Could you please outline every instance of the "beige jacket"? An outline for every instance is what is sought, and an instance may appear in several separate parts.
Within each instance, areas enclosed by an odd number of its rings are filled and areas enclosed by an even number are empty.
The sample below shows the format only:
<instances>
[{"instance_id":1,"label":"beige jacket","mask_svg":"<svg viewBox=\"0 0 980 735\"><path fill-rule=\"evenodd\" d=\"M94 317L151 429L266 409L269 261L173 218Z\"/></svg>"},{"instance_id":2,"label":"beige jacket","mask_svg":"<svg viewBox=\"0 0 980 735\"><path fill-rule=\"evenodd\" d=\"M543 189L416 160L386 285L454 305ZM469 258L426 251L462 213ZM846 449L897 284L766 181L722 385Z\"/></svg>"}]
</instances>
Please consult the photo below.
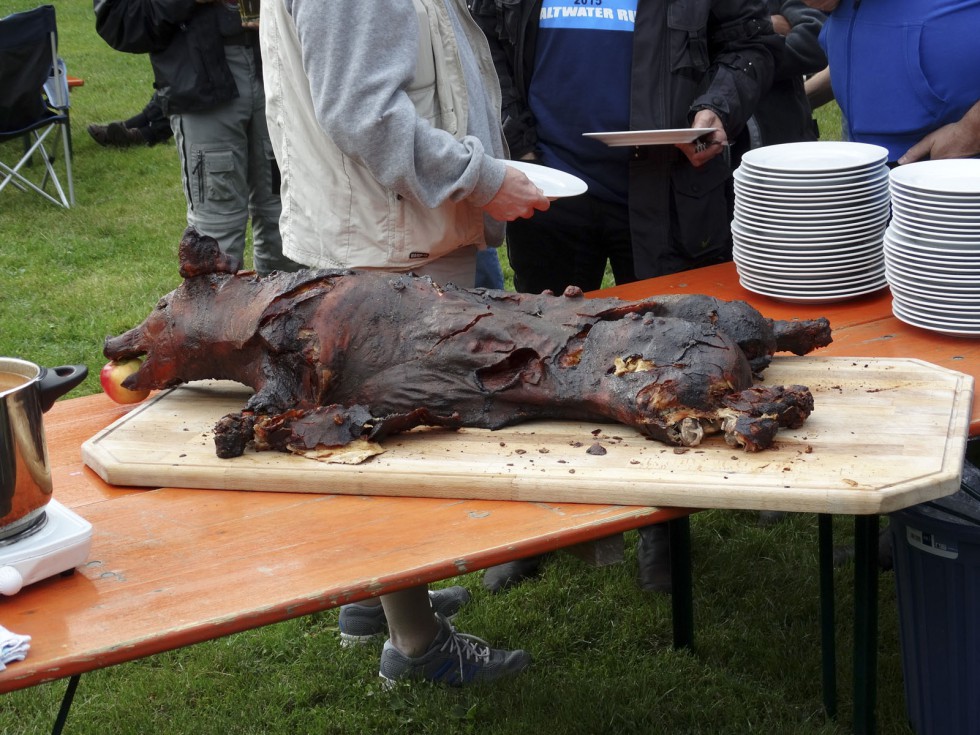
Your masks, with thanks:
<instances>
[{"instance_id":1,"label":"beige jacket","mask_svg":"<svg viewBox=\"0 0 980 735\"><path fill-rule=\"evenodd\" d=\"M353 0L267 0L260 25L269 130L282 175L282 235L285 255L311 267L381 267L405 271L466 245L485 243L483 206L495 195L503 180L506 151L498 117L492 121L493 141L482 141L467 135L469 102L457 39L445 0L416 0L379 4ZM461 0L452 0L464 35L476 55L489 108L499 115L500 93L486 41Z\"/></svg>"}]
</instances>

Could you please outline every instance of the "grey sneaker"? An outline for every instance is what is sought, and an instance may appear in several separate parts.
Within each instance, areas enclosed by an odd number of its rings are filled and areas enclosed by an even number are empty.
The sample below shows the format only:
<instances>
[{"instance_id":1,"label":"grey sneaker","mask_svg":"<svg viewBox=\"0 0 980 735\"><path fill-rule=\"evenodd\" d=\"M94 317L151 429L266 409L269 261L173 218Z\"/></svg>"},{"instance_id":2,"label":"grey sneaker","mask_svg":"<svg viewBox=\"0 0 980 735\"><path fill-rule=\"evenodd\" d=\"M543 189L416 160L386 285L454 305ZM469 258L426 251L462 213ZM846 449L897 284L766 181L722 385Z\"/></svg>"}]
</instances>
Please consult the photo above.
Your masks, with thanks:
<instances>
[{"instance_id":1,"label":"grey sneaker","mask_svg":"<svg viewBox=\"0 0 980 735\"><path fill-rule=\"evenodd\" d=\"M436 614L443 627L429 648L422 656L415 658L408 657L396 649L389 640L385 642L381 657L379 673L385 689L391 689L398 680L423 680L453 686L487 683L516 675L525 669L532 661L527 651L495 649L477 637L457 632L446 618Z\"/></svg>"},{"instance_id":2,"label":"grey sneaker","mask_svg":"<svg viewBox=\"0 0 980 735\"><path fill-rule=\"evenodd\" d=\"M342 647L348 647L368 641L387 632L387 622L382 605L370 606L353 603L341 606L338 623L340 630L340 642ZM463 605L470 601L470 594L467 589L461 586L455 586L447 588L429 591L429 599L434 611L451 620Z\"/></svg>"}]
</instances>

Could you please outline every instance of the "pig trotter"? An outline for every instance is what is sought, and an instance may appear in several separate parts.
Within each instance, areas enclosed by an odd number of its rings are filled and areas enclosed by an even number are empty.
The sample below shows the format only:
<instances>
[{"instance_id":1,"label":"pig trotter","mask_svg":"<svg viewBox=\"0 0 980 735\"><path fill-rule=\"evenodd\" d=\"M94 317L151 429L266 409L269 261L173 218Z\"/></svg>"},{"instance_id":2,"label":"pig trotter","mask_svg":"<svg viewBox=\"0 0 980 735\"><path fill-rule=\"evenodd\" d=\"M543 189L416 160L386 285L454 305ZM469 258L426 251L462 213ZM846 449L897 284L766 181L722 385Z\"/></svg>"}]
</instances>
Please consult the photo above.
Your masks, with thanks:
<instances>
[{"instance_id":1,"label":"pig trotter","mask_svg":"<svg viewBox=\"0 0 980 735\"><path fill-rule=\"evenodd\" d=\"M278 415L261 417L256 420L254 429L256 450L271 449L281 451L291 451L293 447L303 450L311 450L320 447L332 447L345 446L362 437L369 431L373 418L364 406L345 407L337 404L306 410L293 409Z\"/></svg>"},{"instance_id":2,"label":"pig trotter","mask_svg":"<svg viewBox=\"0 0 980 735\"><path fill-rule=\"evenodd\" d=\"M813 320L797 320L775 321L773 325L777 350L790 352L797 355L805 355L817 348L829 345L832 341L830 324L825 317Z\"/></svg>"},{"instance_id":3,"label":"pig trotter","mask_svg":"<svg viewBox=\"0 0 980 735\"><path fill-rule=\"evenodd\" d=\"M729 445L743 447L747 451L758 451L770 446L779 428L799 428L813 411L813 396L805 386L794 385L772 387L756 386L738 393L725 396L722 400L723 405L732 412L722 419L722 429Z\"/></svg>"},{"instance_id":4,"label":"pig trotter","mask_svg":"<svg viewBox=\"0 0 980 735\"><path fill-rule=\"evenodd\" d=\"M219 458L230 458L240 456L244 453L246 447L253 437L254 415L244 413L228 414L218 421L214 428L216 453Z\"/></svg>"},{"instance_id":5,"label":"pig trotter","mask_svg":"<svg viewBox=\"0 0 980 735\"><path fill-rule=\"evenodd\" d=\"M462 425L458 415L448 416L437 416L422 408L406 414L395 414L380 418L374 417L366 406L358 405L347 407L334 404L306 410L293 409L274 416L263 416L256 419L254 429L256 450L300 451L328 447L343 447L361 438L376 440L423 425L457 429Z\"/></svg>"}]
</instances>

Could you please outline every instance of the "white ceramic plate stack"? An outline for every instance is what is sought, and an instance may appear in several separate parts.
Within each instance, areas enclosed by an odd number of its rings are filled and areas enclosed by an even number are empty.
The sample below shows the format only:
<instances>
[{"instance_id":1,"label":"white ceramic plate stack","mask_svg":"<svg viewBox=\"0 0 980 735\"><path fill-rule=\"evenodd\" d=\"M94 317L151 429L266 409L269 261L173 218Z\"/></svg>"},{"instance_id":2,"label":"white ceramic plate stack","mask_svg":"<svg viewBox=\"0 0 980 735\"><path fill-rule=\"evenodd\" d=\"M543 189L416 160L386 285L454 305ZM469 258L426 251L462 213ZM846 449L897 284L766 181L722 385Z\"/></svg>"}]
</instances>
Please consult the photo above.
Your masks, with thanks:
<instances>
[{"instance_id":1,"label":"white ceramic plate stack","mask_svg":"<svg viewBox=\"0 0 980 735\"><path fill-rule=\"evenodd\" d=\"M980 337L980 159L953 159L912 163L893 169L890 176L893 217L885 234L884 244L886 272L893 299L893 314L904 322L935 331L962 336Z\"/></svg>"},{"instance_id":2,"label":"white ceramic plate stack","mask_svg":"<svg viewBox=\"0 0 980 735\"><path fill-rule=\"evenodd\" d=\"M784 301L804 303L838 301L878 290L886 286L882 242L889 215L887 150L878 146L846 142L822 141L774 145L747 151L734 175L735 200L732 227L734 245L733 256L741 284L750 291Z\"/></svg>"}]
</instances>

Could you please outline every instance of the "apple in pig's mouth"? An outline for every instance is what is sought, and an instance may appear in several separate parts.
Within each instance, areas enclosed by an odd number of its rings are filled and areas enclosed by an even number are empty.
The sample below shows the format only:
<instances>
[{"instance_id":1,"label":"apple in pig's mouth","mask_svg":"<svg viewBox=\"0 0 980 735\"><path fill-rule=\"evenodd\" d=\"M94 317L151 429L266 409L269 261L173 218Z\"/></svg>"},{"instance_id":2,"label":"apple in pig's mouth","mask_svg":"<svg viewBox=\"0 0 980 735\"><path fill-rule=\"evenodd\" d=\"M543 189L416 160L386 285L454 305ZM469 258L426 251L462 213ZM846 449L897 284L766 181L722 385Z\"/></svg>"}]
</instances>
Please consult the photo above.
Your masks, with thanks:
<instances>
[{"instance_id":1,"label":"apple in pig's mouth","mask_svg":"<svg viewBox=\"0 0 980 735\"><path fill-rule=\"evenodd\" d=\"M137 403L145 399L149 394L150 390L132 390L125 388L122 384L125 379L139 370L142 362L138 357L119 361L114 360L107 363L100 372L100 382L105 393L114 401L121 404Z\"/></svg>"}]
</instances>

